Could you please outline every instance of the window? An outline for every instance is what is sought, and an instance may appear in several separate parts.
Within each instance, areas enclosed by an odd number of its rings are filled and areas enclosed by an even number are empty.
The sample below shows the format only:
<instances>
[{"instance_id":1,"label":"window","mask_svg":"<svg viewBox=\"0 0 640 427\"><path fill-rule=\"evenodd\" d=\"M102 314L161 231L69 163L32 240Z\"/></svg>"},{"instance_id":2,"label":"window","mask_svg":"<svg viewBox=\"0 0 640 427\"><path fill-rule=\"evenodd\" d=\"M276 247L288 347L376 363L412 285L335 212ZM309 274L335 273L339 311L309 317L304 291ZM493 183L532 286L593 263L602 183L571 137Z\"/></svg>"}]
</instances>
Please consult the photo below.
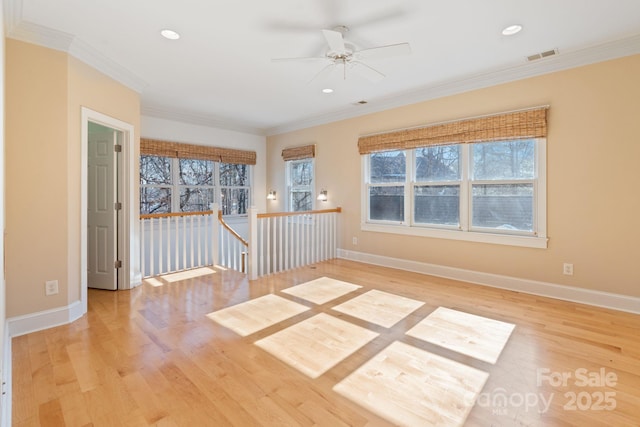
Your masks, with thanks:
<instances>
[{"instance_id":1,"label":"window","mask_svg":"<svg viewBox=\"0 0 640 427\"><path fill-rule=\"evenodd\" d=\"M389 152L372 153L370 156L370 173L368 189L370 219L381 221L400 222L404 222L404 186L406 179L406 153L403 151L391 151Z\"/></svg>"},{"instance_id":2,"label":"window","mask_svg":"<svg viewBox=\"0 0 640 427\"><path fill-rule=\"evenodd\" d=\"M141 214L165 213L174 212L196 212L210 210L210 203L218 202L224 215L246 215L250 202L250 165L215 162L211 160L195 159L184 159L156 156L142 155L140 159L140 206ZM216 188L220 189L218 201L216 199Z\"/></svg>"},{"instance_id":3,"label":"window","mask_svg":"<svg viewBox=\"0 0 640 427\"><path fill-rule=\"evenodd\" d=\"M440 123L419 127L363 136L358 139L358 150L362 156L363 186L362 211L362 230L541 248L547 248L546 227L546 146L548 105L520 110Z\"/></svg>"},{"instance_id":4,"label":"window","mask_svg":"<svg viewBox=\"0 0 640 427\"><path fill-rule=\"evenodd\" d=\"M536 187L536 163L535 148L536 144L534 140L515 141L484 143L470 145L471 155L471 228L479 230L488 229L530 233L535 232L534 215Z\"/></svg>"},{"instance_id":5,"label":"window","mask_svg":"<svg viewBox=\"0 0 640 427\"><path fill-rule=\"evenodd\" d=\"M286 161L287 169L288 195L288 210L296 212L312 210L314 201L313 192L314 162L312 158L305 159Z\"/></svg>"},{"instance_id":6,"label":"window","mask_svg":"<svg viewBox=\"0 0 640 427\"><path fill-rule=\"evenodd\" d=\"M187 212L198 212L209 210L210 204L214 202L214 162L209 160L189 159L175 159L179 168L179 208L172 211Z\"/></svg>"},{"instance_id":7,"label":"window","mask_svg":"<svg viewBox=\"0 0 640 427\"><path fill-rule=\"evenodd\" d=\"M140 163L140 209L142 214L168 213L172 211L172 202L171 197L173 180L172 175L171 159L165 157L155 156L141 156Z\"/></svg>"},{"instance_id":8,"label":"window","mask_svg":"<svg viewBox=\"0 0 640 427\"><path fill-rule=\"evenodd\" d=\"M286 166L287 200L287 209L294 212L314 210L314 169L315 145L306 145L287 148L282 150L282 156Z\"/></svg>"},{"instance_id":9,"label":"window","mask_svg":"<svg viewBox=\"0 0 640 427\"><path fill-rule=\"evenodd\" d=\"M365 213L363 230L376 231L538 247L546 246L545 209L545 138L467 144L442 145L372 153L363 156L365 205L362 209Z\"/></svg>"},{"instance_id":10,"label":"window","mask_svg":"<svg viewBox=\"0 0 640 427\"><path fill-rule=\"evenodd\" d=\"M460 196L462 183L461 178L461 146L456 144L451 146L436 146L419 148L415 150L415 178L413 186L413 220L415 224L435 225L458 228L460 224Z\"/></svg>"},{"instance_id":11,"label":"window","mask_svg":"<svg viewBox=\"0 0 640 427\"><path fill-rule=\"evenodd\" d=\"M218 203L224 215L245 215L251 202L251 165L256 165L256 151L250 151L141 138L140 143L140 206L141 214L180 212L196 212L209 211L211 203Z\"/></svg>"},{"instance_id":12,"label":"window","mask_svg":"<svg viewBox=\"0 0 640 427\"><path fill-rule=\"evenodd\" d=\"M221 192L221 209L224 215L237 215L246 214L249 207L250 199L250 166L245 164L241 164L219 163L219 177Z\"/></svg>"}]
</instances>

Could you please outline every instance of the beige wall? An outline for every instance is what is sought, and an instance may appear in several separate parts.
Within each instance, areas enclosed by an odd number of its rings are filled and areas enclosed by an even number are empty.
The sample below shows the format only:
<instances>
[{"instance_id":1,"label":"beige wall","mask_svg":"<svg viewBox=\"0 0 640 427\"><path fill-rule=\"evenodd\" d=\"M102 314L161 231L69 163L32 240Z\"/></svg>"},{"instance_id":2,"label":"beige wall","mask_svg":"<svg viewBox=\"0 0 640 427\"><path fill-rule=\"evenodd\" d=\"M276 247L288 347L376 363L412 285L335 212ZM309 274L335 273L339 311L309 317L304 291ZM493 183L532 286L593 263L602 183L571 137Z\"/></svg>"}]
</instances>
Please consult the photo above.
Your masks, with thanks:
<instances>
[{"instance_id":1,"label":"beige wall","mask_svg":"<svg viewBox=\"0 0 640 427\"><path fill-rule=\"evenodd\" d=\"M268 160L267 186L285 194L284 163L280 155L282 148L310 143L317 143L316 172L316 192L322 187L329 191L329 206L343 206L340 247L344 249L470 270L635 296L640 296L640 271L636 266L639 256L640 228L636 226L639 211L640 157L640 55L629 57L487 88L267 138ZM549 244L547 249L534 249L361 231L361 161L356 147L359 135L540 105L550 104L547 153L548 223ZM574 276L564 276L561 269L564 262L574 263ZM282 196L270 209L283 209ZM352 237L358 237L358 246L352 245Z\"/></svg>"},{"instance_id":2,"label":"beige wall","mask_svg":"<svg viewBox=\"0 0 640 427\"><path fill-rule=\"evenodd\" d=\"M134 125L139 134L139 95L64 53L7 38L6 43L6 219L7 318L66 306L80 298L80 181L81 105ZM53 279L59 280L59 294L45 297L44 282Z\"/></svg>"},{"instance_id":3,"label":"beige wall","mask_svg":"<svg viewBox=\"0 0 640 427\"><path fill-rule=\"evenodd\" d=\"M69 247L68 252L69 290L69 302L75 301L80 298L80 212L81 194L80 190L81 144L81 107L86 107L134 126L135 142L134 168L130 190L134 195L134 202L139 203L139 164L137 160L139 155L140 119L140 102L138 94L73 57L69 57L68 123L69 143L67 150L69 166L68 173L68 220L71 225L68 231ZM136 234L138 226L137 221L130 225ZM139 204L132 207L134 212L139 212Z\"/></svg>"}]
</instances>

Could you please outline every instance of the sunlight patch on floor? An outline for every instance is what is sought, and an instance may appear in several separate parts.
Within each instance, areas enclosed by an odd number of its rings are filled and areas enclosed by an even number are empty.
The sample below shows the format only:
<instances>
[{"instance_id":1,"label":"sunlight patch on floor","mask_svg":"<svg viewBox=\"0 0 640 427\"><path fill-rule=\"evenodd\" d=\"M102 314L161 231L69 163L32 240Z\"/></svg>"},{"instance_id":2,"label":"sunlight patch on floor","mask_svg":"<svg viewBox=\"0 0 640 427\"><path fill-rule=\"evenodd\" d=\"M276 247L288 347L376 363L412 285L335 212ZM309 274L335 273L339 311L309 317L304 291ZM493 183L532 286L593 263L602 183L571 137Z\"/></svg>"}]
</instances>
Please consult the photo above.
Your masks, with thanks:
<instances>
[{"instance_id":1,"label":"sunlight patch on floor","mask_svg":"<svg viewBox=\"0 0 640 427\"><path fill-rule=\"evenodd\" d=\"M204 276L217 273L214 269L207 267L203 267L194 269L182 271L175 273L168 274L160 276L161 279L167 282L171 283L175 282Z\"/></svg>"},{"instance_id":2,"label":"sunlight patch on floor","mask_svg":"<svg viewBox=\"0 0 640 427\"><path fill-rule=\"evenodd\" d=\"M475 402L488 377L488 373L428 352L398 341L395 341L335 386L334 390L351 400L397 425L404 426L462 426Z\"/></svg>"},{"instance_id":3,"label":"sunlight patch on floor","mask_svg":"<svg viewBox=\"0 0 640 427\"><path fill-rule=\"evenodd\" d=\"M405 334L419 339L495 365L514 328L514 324L504 322L442 307L440 307L407 332Z\"/></svg>"},{"instance_id":4,"label":"sunlight patch on floor","mask_svg":"<svg viewBox=\"0 0 640 427\"><path fill-rule=\"evenodd\" d=\"M349 315L356 318L388 328L390 328L426 303L424 302L389 293L376 290L372 290L334 307L333 310Z\"/></svg>"},{"instance_id":5,"label":"sunlight patch on floor","mask_svg":"<svg viewBox=\"0 0 640 427\"><path fill-rule=\"evenodd\" d=\"M165 283L157 278L151 277L149 278L144 279L144 282L154 287L159 287L164 285Z\"/></svg>"},{"instance_id":6,"label":"sunlight patch on floor","mask_svg":"<svg viewBox=\"0 0 640 427\"><path fill-rule=\"evenodd\" d=\"M310 308L303 305L272 294L269 294L261 297L207 314L208 318L225 327L232 330L242 336L247 336L268 327L306 311Z\"/></svg>"},{"instance_id":7,"label":"sunlight patch on floor","mask_svg":"<svg viewBox=\"0 0 640 427\"><path fill-rule=\"evenodd\" d=\"M282 292L311 302L320 305L347 294L361 288L361 286L326 277L322 277L317 279L301 284L282 290Z\"/></svg>"},{"instance_id":8,"label":"sunlight patch on floor","mask_svg":"<svg viewBox=\"0 0 640 427\"><path fill-rule=\"evenodd\" d=\"M380 334L336 318L325 313L321 313L317 315L255 342L260 347L286 363L312 378L318 377L371 341Z\"/></svg>"}]
</instances>

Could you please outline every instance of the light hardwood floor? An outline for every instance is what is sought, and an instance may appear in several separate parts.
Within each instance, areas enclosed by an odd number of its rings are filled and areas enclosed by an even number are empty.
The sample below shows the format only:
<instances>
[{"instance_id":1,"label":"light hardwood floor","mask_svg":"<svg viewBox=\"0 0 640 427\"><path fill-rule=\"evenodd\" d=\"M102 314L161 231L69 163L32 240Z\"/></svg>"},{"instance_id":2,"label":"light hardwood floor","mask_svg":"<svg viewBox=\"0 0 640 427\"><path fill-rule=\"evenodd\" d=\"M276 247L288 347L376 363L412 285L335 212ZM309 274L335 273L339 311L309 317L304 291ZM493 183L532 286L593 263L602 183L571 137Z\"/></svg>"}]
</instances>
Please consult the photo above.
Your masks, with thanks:
<instances>
[{"instance_id":1,"label":"light hardwood floor","mask_svg":"<svg viewBox=\"0 0 640 427\"><path fill-rule=\"evenodd\" d=\"M249 282L242 275L229 270L181 281L155 281L130 291L116 292L89 290L89 314L72 324L13 338L13 426L313 426L381 426L405 422L387 413L403 383L417 390L407 402L399 403L420 416L434 416L433 425L456 425L477 426L640 426L640 316L342 260L334 260ZM353 325L374 332L314 378L287 362L287 357L276 357L281 338L328 316ZM498 358L475 358L457 350L462 345L460 331L451 334L456 340L447 348L446 333L427 341L406 333L418 325L427 332L449 310L442 310L425 320L440 307L515 325ZM286 315L287 319L242 336L206 315L270 294L309 307ZM348 311L371 295L386 293L417 301L406 316L377 323L364 320L371 314L365 306L363 319ZM283 290L324 276L360 286L332 300L317 304ZM459 388L481 388L474 406L451 386L449 390L445 377L454 377ZM379 382L379 374L392 360L402 360L391 383ZM431 415L424 401L444 399ZM447 411L459 413L460 419L442 418ZM314 355L314 345L304 350ZM430 395L429 387L439 395Z\"/></svg>"}]
</instances>

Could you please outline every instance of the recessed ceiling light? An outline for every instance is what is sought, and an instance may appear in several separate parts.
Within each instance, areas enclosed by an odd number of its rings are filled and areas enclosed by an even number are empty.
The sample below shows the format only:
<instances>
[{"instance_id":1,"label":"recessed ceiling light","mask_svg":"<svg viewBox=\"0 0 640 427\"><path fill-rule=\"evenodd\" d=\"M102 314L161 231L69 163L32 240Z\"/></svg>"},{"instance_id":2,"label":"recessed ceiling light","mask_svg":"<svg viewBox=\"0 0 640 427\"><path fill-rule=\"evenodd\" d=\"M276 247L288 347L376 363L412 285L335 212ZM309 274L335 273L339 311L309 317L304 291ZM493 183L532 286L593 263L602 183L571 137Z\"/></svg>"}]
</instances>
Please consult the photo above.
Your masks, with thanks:
<instances>
[{"instance_id":1,"label":"recessed ceiling light","mask_svg":"<svg viewBox=\"0 0 640 427\"><path fill-rule=\"evenodd\" d=\"M520 25L516 24L515 25L511 25L503 29L502 32L503 35L508 36L514 35L518 33L524 28Z\"/></svg>"},{"instance_id":2,"label":"recessed ceiling light","mask_svg":"<svg viewBox=\"0 0 640 427\"><path fill-rule=\"evenodd\" d=\"M326 94L332 93L334 90L330 88L326 88L321 90L323 91L322 92Z\"/></svg>"},{"instance_id":3,"label":"recessed ceiling light","mask_svg":"<svg viewBox=\"0 0 640 427\"><path fill-rule=\"evenodd\" d=\"M164 29L160 32L162 36L170 40L177 40L180 38L180 34L173 30L169 29Z\"/></svg>"}]
</instances>

